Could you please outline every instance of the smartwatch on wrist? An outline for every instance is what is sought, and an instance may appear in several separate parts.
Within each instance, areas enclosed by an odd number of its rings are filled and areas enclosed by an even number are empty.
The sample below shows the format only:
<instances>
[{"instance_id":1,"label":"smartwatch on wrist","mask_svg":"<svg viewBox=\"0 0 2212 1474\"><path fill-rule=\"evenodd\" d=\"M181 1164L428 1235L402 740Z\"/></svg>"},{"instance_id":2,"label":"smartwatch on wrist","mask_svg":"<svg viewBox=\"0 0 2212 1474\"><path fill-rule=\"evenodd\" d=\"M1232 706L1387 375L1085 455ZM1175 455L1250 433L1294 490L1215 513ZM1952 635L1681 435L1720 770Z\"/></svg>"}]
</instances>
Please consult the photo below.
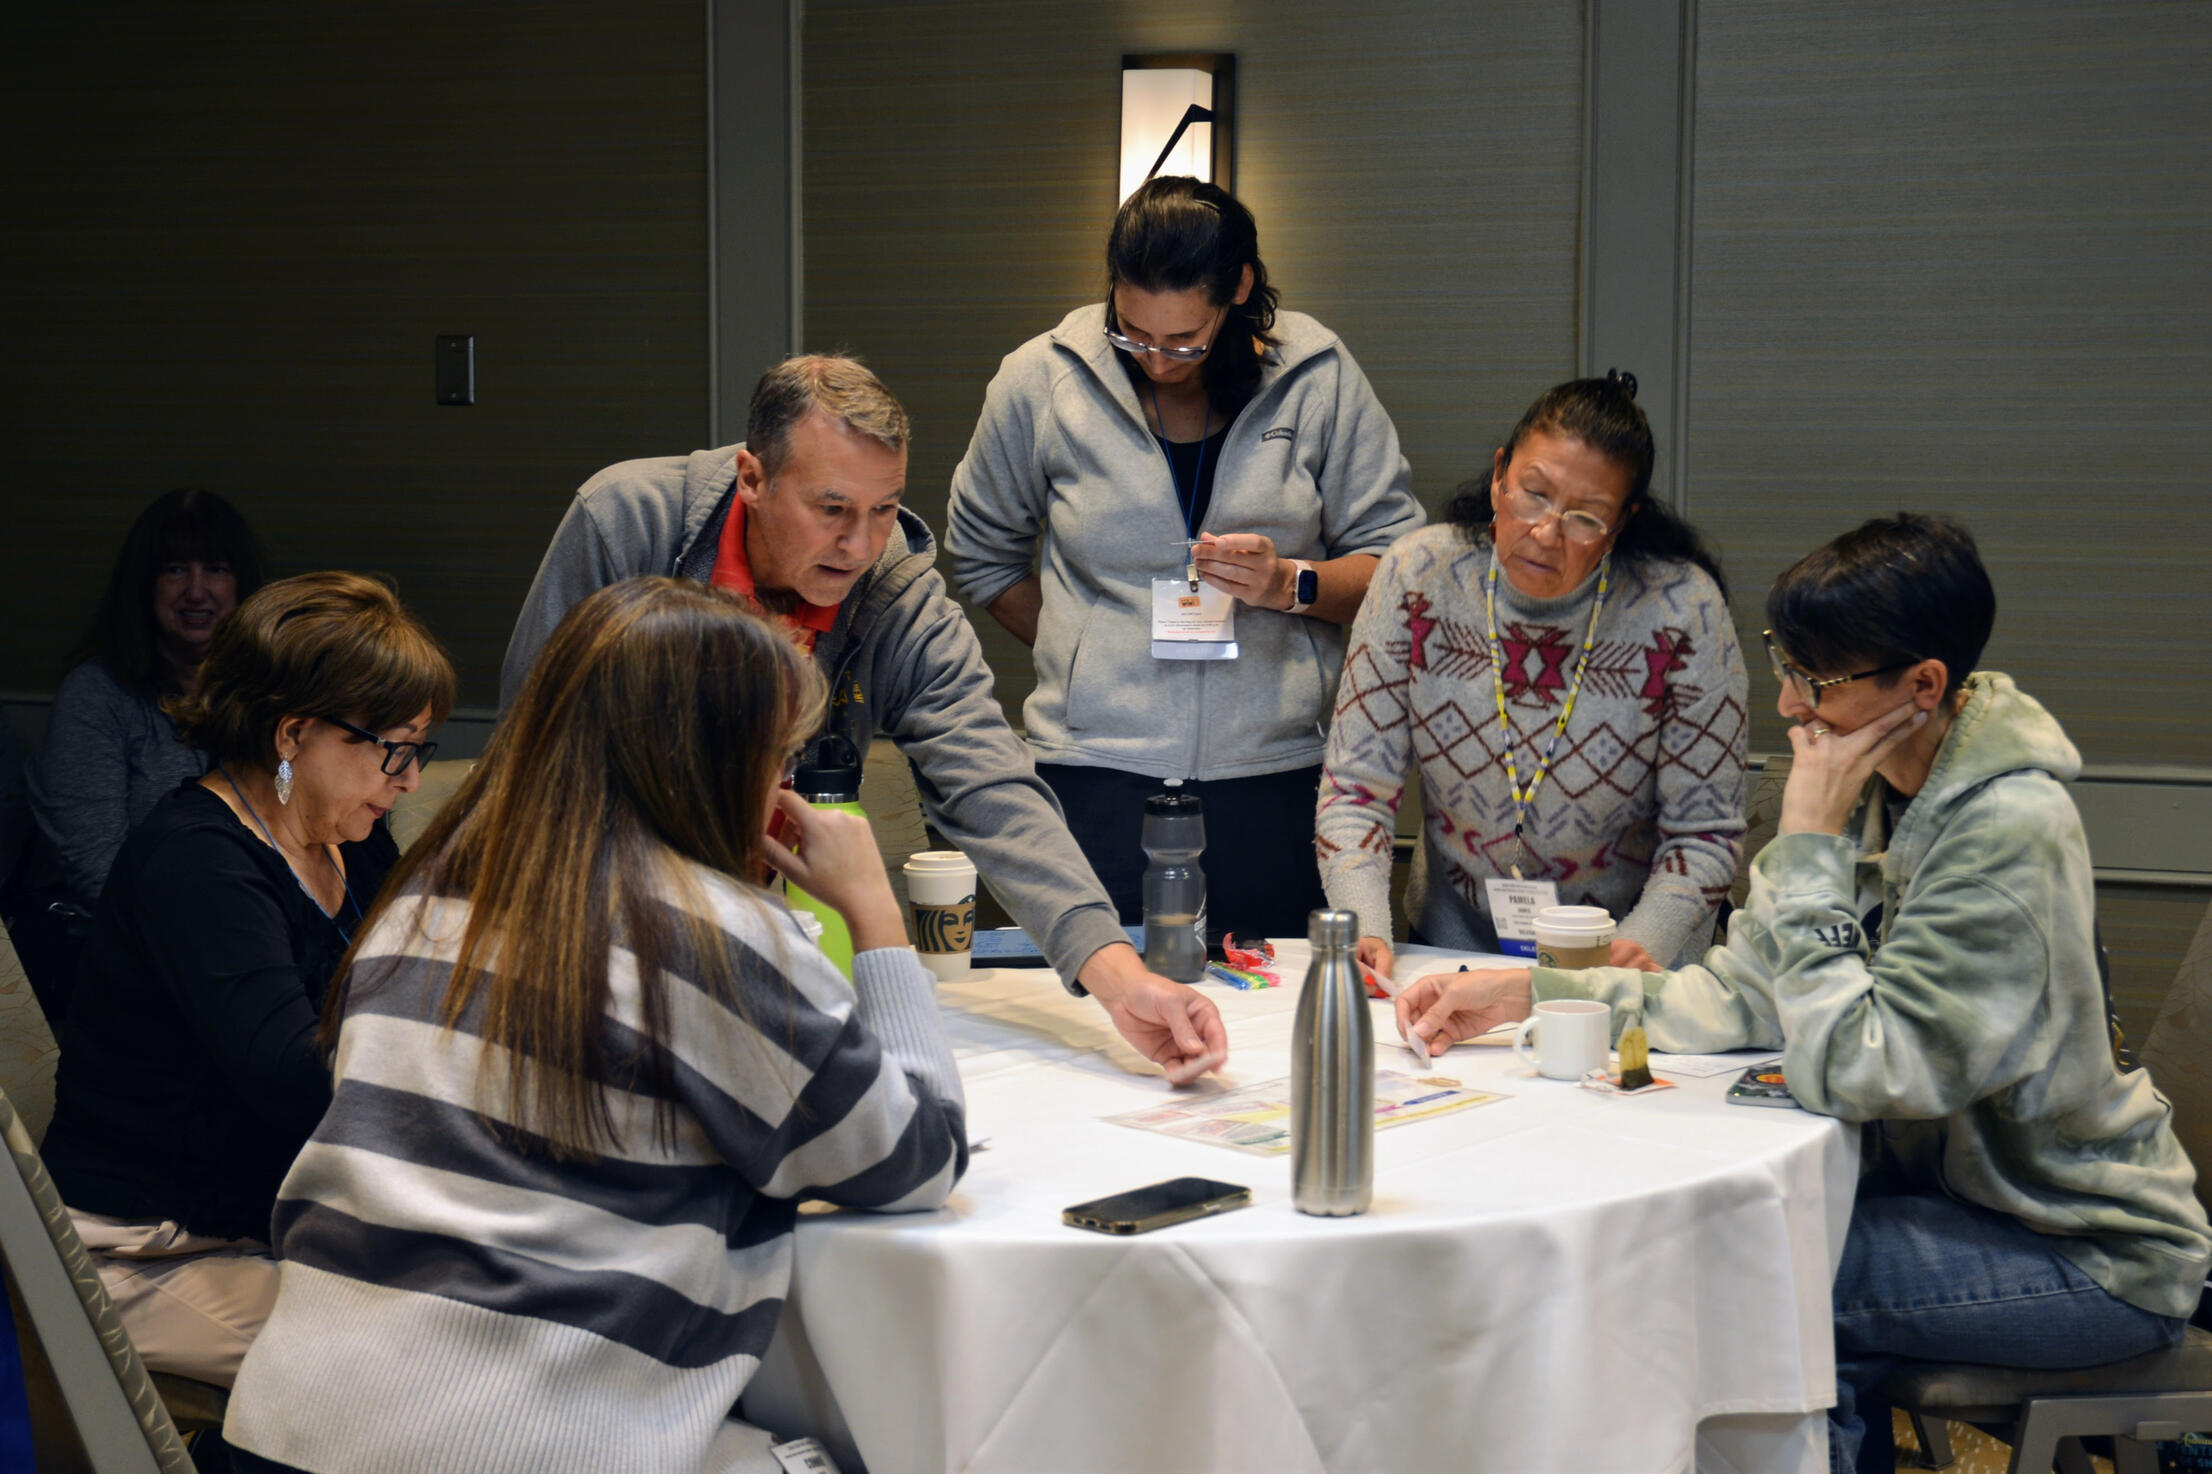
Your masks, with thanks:
<instances>
[{"instance_id":1,"label":"smartwatch on wrist","mask_svg":"<svg viewBox=\"0 0 2212 1474\"><path fill-rule=\"evenodd\" d=\"M1312 564L1303 560L1288 560L1295 571L1292 592L1292 601L1286 613L1304 614L1317 599L1319 594L1318 575Z\"/></svg>"}]
</instances>

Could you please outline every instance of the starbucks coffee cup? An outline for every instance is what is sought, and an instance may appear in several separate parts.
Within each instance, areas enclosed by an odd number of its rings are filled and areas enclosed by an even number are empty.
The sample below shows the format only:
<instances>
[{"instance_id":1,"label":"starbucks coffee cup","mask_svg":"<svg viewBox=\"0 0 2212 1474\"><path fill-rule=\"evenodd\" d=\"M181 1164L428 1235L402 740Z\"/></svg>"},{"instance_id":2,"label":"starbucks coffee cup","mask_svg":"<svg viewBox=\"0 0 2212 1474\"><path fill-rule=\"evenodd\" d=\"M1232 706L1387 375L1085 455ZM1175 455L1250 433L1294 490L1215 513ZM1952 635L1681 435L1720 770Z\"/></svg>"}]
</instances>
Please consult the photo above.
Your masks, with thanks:
<instances>
[{"instance_id":1,"label":"starbucks coffee cup","mask_svg":"<svg viewBox=\"0 0 2212 1474\"><path fill-rule=\"evenodd\" d=\"M940 980L954 980L969 974L975 922L976 870L974 864L958 851L930 851L913 854L903 866L916 951L925 967Z\"/></svg>"},{"instance_id":2,"label":"starbucks coffee cup","mask_svg":"<svg viewBox=\"0 0 2212 1474\"><path fill-rule=\"evenodd\" d=\"M1609 965L1610 946L1616 935L1615 923L1607 911L1600 907L1563 905L1541 908L1537 913L1533 925L1537 965L1561 969L1579 969Z\"/></svg>"}]
</instances>

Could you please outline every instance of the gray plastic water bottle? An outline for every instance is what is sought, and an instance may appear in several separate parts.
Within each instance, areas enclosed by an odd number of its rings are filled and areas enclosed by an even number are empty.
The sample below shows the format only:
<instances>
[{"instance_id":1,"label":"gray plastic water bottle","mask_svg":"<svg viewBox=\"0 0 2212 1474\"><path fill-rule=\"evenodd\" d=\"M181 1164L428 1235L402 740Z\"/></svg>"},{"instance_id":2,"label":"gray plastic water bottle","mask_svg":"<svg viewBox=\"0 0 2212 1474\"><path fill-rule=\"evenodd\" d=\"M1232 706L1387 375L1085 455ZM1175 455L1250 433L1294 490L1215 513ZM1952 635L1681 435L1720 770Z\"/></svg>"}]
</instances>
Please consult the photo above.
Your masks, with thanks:
<instances>
[{"instance_id":1,"label":"gray plastic water bottle","mask_svg":"<svg viewBox=\"0 0 2212 1474\"><path fill-rule=\"evenodd\" d=\"M1373 1025L1354 953L1358 916L1350 910L1315 910L1308 919L1312 955L1298 1003L1293 1032L1291 1110L1293 1202L1299 1212L1339 1217L1367 1211L1372 1197L1374 1066Z\"/></svg>"},{"instance_id":2,"label":"gray plastic water bottle","mask_svg":"<svg viewBox=\"0 0 2212 1474\"><path fill-rule=\"evenodd\" d=\"M1206 882L1199 861L1205 846L1202 802L1194 795L1180 793L1180 784L1170 779L1167 792L1147 798L1140 841L1150 860L1141 882L1145 932L1143 959L1147 969L1177 982L1197 982L1205 973Z\"/></svg>"}]
</instances>

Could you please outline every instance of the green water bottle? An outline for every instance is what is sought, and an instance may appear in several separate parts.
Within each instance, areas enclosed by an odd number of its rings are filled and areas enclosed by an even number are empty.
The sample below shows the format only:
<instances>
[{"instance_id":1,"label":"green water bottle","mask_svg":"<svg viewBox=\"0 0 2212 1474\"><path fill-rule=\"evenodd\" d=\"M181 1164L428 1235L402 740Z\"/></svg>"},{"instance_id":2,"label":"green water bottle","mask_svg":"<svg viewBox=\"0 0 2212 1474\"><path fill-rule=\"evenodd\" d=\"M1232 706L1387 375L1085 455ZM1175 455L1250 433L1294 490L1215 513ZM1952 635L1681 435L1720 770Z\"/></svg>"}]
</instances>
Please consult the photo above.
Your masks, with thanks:
<instances>
[{"instance_id":1,"label":"green water bottle","mask_svg":"<svg viewBox=\"0 0 2212 1474\"><path fill-rule=\"evenodd\" d=\"M852 742L840 734L828 733L808 745L795 772L792 789L813 808L831 808L866 817L858 798L863 767ZM786 882L787 901L794 910L813 914L821 923L820 951L850 979L854 948L845 918L833 907L807 894L795 883Z\"/></svg>"}]
</instances>

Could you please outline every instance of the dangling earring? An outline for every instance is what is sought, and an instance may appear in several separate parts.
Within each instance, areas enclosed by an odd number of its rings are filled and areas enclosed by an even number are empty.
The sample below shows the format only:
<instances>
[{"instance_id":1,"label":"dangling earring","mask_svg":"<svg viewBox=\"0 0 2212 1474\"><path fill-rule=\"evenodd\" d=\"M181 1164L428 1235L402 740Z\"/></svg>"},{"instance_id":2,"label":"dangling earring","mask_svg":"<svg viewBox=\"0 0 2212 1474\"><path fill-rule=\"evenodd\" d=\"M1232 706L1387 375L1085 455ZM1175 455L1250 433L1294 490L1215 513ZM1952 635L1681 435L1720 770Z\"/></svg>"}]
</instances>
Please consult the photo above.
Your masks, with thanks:
<instances>
[{"instance_id":1,"label":"dangling earring","mask_svg":"<svg viewBox=\"0 0 2212 1474\"><path fill-rule=\"evenodd\" d=\"M275 779L275 790L280 805L288 805L294 787L294 776L289 759L282 759L278 766Z\"/></svg>"}]
</instances>

